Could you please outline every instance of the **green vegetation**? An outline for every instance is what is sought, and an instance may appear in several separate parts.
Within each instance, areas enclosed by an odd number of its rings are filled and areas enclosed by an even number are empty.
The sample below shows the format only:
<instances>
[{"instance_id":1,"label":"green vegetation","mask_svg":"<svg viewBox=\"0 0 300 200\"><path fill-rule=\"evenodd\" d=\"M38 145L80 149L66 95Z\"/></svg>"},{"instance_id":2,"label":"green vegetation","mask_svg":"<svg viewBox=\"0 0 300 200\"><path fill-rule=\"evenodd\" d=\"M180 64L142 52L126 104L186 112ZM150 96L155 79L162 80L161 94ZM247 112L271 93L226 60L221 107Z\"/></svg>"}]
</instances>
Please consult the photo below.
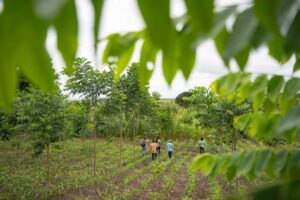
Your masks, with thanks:
<instances>
[{"instance_id":1,"label":"green vegetation","mask_svg":"<svg viewBox=\"0 0 300 200\"><path fill-rule=\"evenodd\" d=\"M140 184L140 188L127 191L115 184L106 187L111 199L121 196L126 199L147 189L158 178L165 186L146 197L162 198L161 192L168 193L175 184L173 178L185 160L184 153L197 151L196 141L202 136L207 140L209 154L198 155L188 169L185 198L189 198L193 192L195 179L190 169L199 170L209 178L210 197L214 199L225 198L223 185L235 185L235 193L229 190L233 198L270 199L299 199L300 164L299 159L300 110L299 101L300 79L296 74L300 68L300 4L298 0L251 0L245 5L238 4L222 8L213 0L183 0L187 11L181 16L174 18L170 15L171 0L135 0L146 26L140 31L114 34L98 40L103 0L91 0L94 13L93 25L95 54L99 42L107 41L101 62L110 66L108 71L98 71L84 58L75 58L78 45L78 14L74 0L57 1L47 0L1 0L0 24L0 125L1 148L0 195L9 199L42 199L85 187L96 186L120 173L125 173L146 158L137 158L136 144L127 149L127 138L135 144L140 137L152 138L159 136L164 139L176 138L183 142L177 144L179 160L174 159L161 162L153 162L153 167ZM211 89L195 88L178 96L175 101L160 100L160 94L149 95L148 82L154 70L148 67L155 64L157 55L161 53L163 74L169 85L180 70L187 80L195 65L197 47L208 40L212 40L229 73L213 83ZM286 78L282 75L262 74L257 76L245 71L249 55L261 47L267 47L270 56L282 65L292 59L294 64L292 73ZM60 90L45 43L50 26L55 29L57 37L56 45L66 64L64 72L69 78L65 90L73 95L80 95L81 99L72 102ZM138 41L142 42L139 63L129 64ZM88 159L93 154L91 173L82 169L91 167ZM234 60L240 70L234 73L231 66ZM251 191L246 191L245 185L252 186L251 180L256 184ZM105 138L107 142L97 143L99 137ZM74 137L81 138L80 142L72 143ZM93 136L93 149L89 142ZM165 178L159 177L164 174L170 174ZM128 177L124 184L131 182ZM95 195L100 196L96 188ZM113 145L118 140L118 147Z\"/></svg>"}]
</instances>

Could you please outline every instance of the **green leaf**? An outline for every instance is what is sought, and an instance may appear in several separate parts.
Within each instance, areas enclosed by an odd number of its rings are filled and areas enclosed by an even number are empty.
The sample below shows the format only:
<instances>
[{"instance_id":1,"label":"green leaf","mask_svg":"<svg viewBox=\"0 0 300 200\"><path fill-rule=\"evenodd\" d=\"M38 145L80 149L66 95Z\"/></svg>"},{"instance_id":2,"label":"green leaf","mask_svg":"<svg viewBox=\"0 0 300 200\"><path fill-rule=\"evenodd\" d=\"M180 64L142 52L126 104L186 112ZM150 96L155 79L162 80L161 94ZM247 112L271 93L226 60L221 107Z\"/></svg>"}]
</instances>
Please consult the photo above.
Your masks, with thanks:
<instances>
[{"instance_id":1,"label":"green leaf","mask_svg":"<svg viewBox=\"0 0 300 200\"><path fill-rule=\"evenodd\" d=\"M220 33L214 38L214 42L217 50L223 61L226 67L229 67L229 61L227 60L225 60L224 56L224 52L229 36L228 32L225 26Z\"/></svg>"},{"instance_id":2,"label":"green leaf","mask_svg":"<svg viewBox=\"0 0 300 200\"><path fill-rule=\"evenodd\" d=\"M297 14L300 7L300 4L298 0L290 0L286 1L282 0L280 2L279 11L277 17L278 22L280 26L280 28L282 35L286 36L287 33L291 25L291 23Z\"/></svg>"},{"instance_id":3,"label":"green leaf","mask_svg":"<svg viewBox=\"0 0 300 200\"><path fill-rule=\"evenodd\" d=\"M229 155L225 155L221 156L217 158L214 159L216 160L215 163L216 163L214 168L211 174L209 175L212 177L216 177L217 175L224 174L227 170L231 163L231 156Z\"/></svg>"},{"instance_id":4,"label":"green leaf","mask_svg":"<svg viewBox=\"0 0 300 200\"><path fill-rule=\"evenodd\" d=\"M186 80L187 80L192 71L193 68L195 63L196 53L196 46L198 45L195 45L196 41L195 34L192 32L188 32L186 33L182 33L179 38L179 47L180 51L179 58L179 63L180 69L181 69Z\"/></svg>"},{"instance_id":5,"label":"green leaf","mask_svg":"<svg viewBox=\"0 0 300 200\"><path fill-rule=\"evenodd\" d=\"M300 195L299 191L300 187L300 181L296 180L297 181L293 181L286 183L281 182L276 184L277 185L270 186L266 188L261 189L253 193L253 200L266 200L264 199L280 200L284 199L295 200L300 199Z\"/></svg>"},{"instance_id":6,"label":"green leaf","mask_svg":"<svg viewBox=\"0 0 300 200\"><path fill-rule=\"evenodd\" d=\"M175 33L175 29L172 24L172 22L170 18L170 1L168 0L160 1L162 0L140 0L136 1L138 2L139 9L147 26L147 31L149 34L149 36L153 43L164 50L171 50L168 48L170 48L173 37Z\"/></svg>"},{"instance_id":7,"label":"green leaf","mask_svg":"<svg viewBox=\"0 0 300 200\"><path fill-rule=\"evenodd\" d=\"M118 78L123 71L127 66L130 60L134 50L135 44L137 40L140 36L140 33L132 32L131 32L124 35L114 34L110 35L107 39L108 39L108 42L104 51L102 59L103 63L109 63L112 61L109 59L114 59L117 65L116 74L116 78Z\"/></svg>"},{"instance_id":8,"label":"green leaf","mask_svg":"<svg viewBox=\"0 0 300 200\"><path fill-rule=\"evenodd\" d=\"M218 12L216 12L215 17L215 22L213 26L211 31L210 31L209 35L213 38L220 34L220 33L225 27L227 19L235 13L236 11L237 6L230 6Z\"/></svg>"},{"instance_id":9,"label":"green leaf","mask_svg":"<svg viewBox=\"0 0 300 200\"><path fill-rule=\"evenodd\" d=\"M282 135L286 132L287 132L295 128L300 128L300 105L298 105L294 107L289 111L286 116L283 117L279 122L277 128L277 134Z\"/></svg>"},{"instance_id":10,"label":"green leaf","mask_svg":"<svg viewBox=\"0 0 300 200\"><path fill-rule=\"evenodd\" d=\"M215 158L208 154L202 154L204 155L200 155L195 158L192 163L191 166L193 170L200 170L202 174L208 175L212 172L215 164Z\"/></svg>"},{"instance_id":11,"label":"green leaf","mask_svg":"<svg viewBox=\"0 0 300 200\"><path fill-rule=\"evenodd\" d=\"M250 152L245 152L242 157L239 164L237 169L237 173L236 176L246 175L249 171L250 172L254 165L254 164L256 157L256 151L248 151Z\"/></svg>"},{"instance_id":12,"label":"green leaf","mask_svg":"<svg viewBox=\"0 0 300 200\"><path fill-rule=\"evenodd\" d=\"M269 41L272 36L272 34L264 29L259 25L258 26L255 32L251 41L253 48L257 49Z\"/></svg>"},{"instance_id":13,"label":"green leaf","mask_svg":"<svg viewBox=\"0 0 300 200\"><path fill-rule=\"evenodd\" d=\"M268 163L272 155L272 151L269 149L264 149L266 150L258 151L258 153L257 158L255 166L255 176L258 177L262 176L267 168Z\"/></svg>"},{"instance_id":14,"label":"green leaf","mask_svg":"<svg viewBox=\"0 0 300 200\"><path fill-rule=\"evenodd\" d=\"M252 38L254 33L257 28L258 24L256 19L251 9L248 9L239 14L233 26L233 28L232 32L229 37L224 53L224 57L226 61L233 57L239 52L243 49L249 46L249 42Z\"/></svg>"},{"instance_id":15,"label":"green leaf","mask_svg":"<svg viewBox=\"0 0 300 200\"><path fill-rule=\"evenodd\" d=\"M185 0L185 2L187 9L187 13L189 14L191 21L191 23L199 33L208 33L211 29L214 23L214 1L212 0L204 0L200 1L196 0Z\"/></svg>"},{"instance_id":16,"label":"green leaf","mask_svg":"<svg viewBox=\"0 0 300 200\"><path fill-rule=\"evenodd\" d=\"M291 151L290 158L289 158L285 174L282 175L287 176L288 179L293 180L299 180L300 176L299 174L300 170L300 151L296 150L298 151Z\"/></svg>"},{"instance_id":17,"label":"green leaf","mask_svg":"<svg viewBox=\"0 0 300 200\"><path fill-rule=\"evenodd\" d=\"M98 42L98 41L100 22L104 0L92 0L93 7L94 11L94 27L93 25L94 31L94 45L96 51L97 47L96 49Z\"/></svg>"},{"instance_id":18,"label":"green leaf","mask_svg":"<svg viewBox=\"0 0 300 200\"><path fill-rule=\"evenodd\" d=\"M68 68L71 68L72 65L76 54L78 43L78 25L76 9L75 2L73 1L68 1L68 2L63 8L56 18L55 17L54 25L56 29L57 35L57 46L58 48L62 54Z\"/></svg>"},{"instance_id":19,"label":"green leaf","mask_svg":"<svg viewBox=\"0 0 300 200\"><path fill-rule=\"evenodd\" d=\"M232 180L235 176L236 177L238 165L239 165L241 156L244 154L240 152L235 152L231 154L228 155L231 157L231 162L227 169L226 174L226 176L228 180Z\"/></svg>"},{"instance_id":20,"label":"green leaf","mask_svg":"<svg viewBox=\"0 0 300 200\"><path fill-rule=\"evenodd\" d=\"M154 69L156 57L158 50L158 48L152 44L150 40L148 38L144 37L144 41L142 47L140 57L140 63L138 67L139 76L141 83L142 86L145 86L148 82L149 81L151 76Z\"/></svg>"},{"instance_id":21,"label":"green leaf","mask_svg":"<svg viewBox=\"0 0 300 200\"><path fill-rule=\"evenodd\" d=\"M17 84L16 83L17 78L16 75L16 68L19 67L25 76L34 84L45 90L52 91L54 90L54 71L51 66L50 59L45 48L45 44L48 28L48 24L37 17L34 10L33 2L13 1L5 1L5 8L0 17L0 39L0 47L1 61L0 61L2 80L3 84L1 84L1 104L7 108L13 99L14 98Z\"/></svg>"},{"instance_id":22,"label":"green leaf","mask_svg":"<svg viewBox=\"0 0 300 200\"><path fill-rule=\"evenodd\" d=\"M269 100L274 104L278 102L278 99L282 88L284 83L284 80L282 76L275 76L271 78L268 83L267 95Z\"/></svg>"},{"instance_id":23,"label":"green leaf","mask_svg":"<svg viewBox=\"0 0 300 200\"><path fill-rule=\"evenodd\" d=\"M291 52L286 50L284 42L284 40L280 37L273 36L269 42L268 43L269 55L271 56L280 63L283 64L287 62L290 58L292 54Z\"/></svg>"},{"instance_id":24,"label":"green leaf","mask_svg":"<svg viewBox=\"0 0 300 200\"><path fill-rule=\"evenodd\" d=\"M264 27L268 30L278 35L280 35L280 32L277 20L277 16L280 2L279 0L262 0L264 1L259 0L255 0L254 9L254 11L261 25Z\"/></svg>"},{"instance_id":25,"label":"green leaf","mask_svg":"<svg viewBox=\"0 0 300 200\"><path fill-rule=\"evenodd\" d=\"M250 96L253 97L254 104L254 108L256 111L260 109L264 100L265 96L265 92L267 88L268 80L266 76L264 75L262 75L257 77L251 87L250 92Z\"/></svg>"},{"instance_id":26,"label":"green leaf","mask_svg":"<svg viewBox=\"0 0 300 200\"><path fill-rule=\"evenodd\" d=\"M119 77L125 68L126 68L130 61L135 47L135 43L134 43L128 48L130 49L126 49L120 56L117 63L116 72L116 77Z\"/></svg>"},{"instance_id":27,"label":"green leaf","mask_svg":"<svg viewBox=\"0 0 300 200\"><path fill-rule=\"evenodd\" d=\"M297 96L299 89L300 91L300 78L291 78L286 84L282 95L281 102L281 108L283 113L287 113L293 106L294 105L295 105L297 101L296 94Z\"/></svg>"},{"instance_id":28,"label":"green leaf","mask_svg":"<svg viewBox=\"0 0 300 200\"><path fill-rule=\"evenodd\" d=\"M246 113L248 114L241 115L237 117L234 118L234 124L236 128L242 131L245 131L250 123L251 121L252 114Z\"/></svg>"},{"instance_id":29,"label":"green leaf","mask_svg":"<svg viewBox=\"0 0 300 200\"><path fill-rule=\"evenodd\" d=\"M0 81L0 107L5 109L7 111L11 111L12 105L13 100L14 100L16 95L17 81L17 74L15 66L11 63L10 58L11 55L8 54L3 51L3 46L5 49L4 41L3 43L1 36L0 38L0 44L1 42L0 51L0 72L1 76ZM1 32L0 30L0 35L2 35ZM1 18L0 20L0 25L1 23Z\"/></svg>"},{"instance_id":30,"label":"green leaf","mask_svg":"<svg viewBox=\"0 0 300 200\"><path fill-rule=\"evenodd\" d=\"M289 152L285 150L283 150L275 154L274 160L271 164L273 170L273 174L277 177L281 174L282 169L284 168L287 163L289 155Z\"/></svg>"},{"instance_id":31,"label":"green leaf","mask_svg":"<svg viewBox=\"0 0 300 200\"><path fill-rule=\"evenodd\" d=\"M296 59L295 63L293 67L293 71L294 73L298 71L299 69L300 71L300 54L296 54Z\"/></svg>"},{"instance_id":32,"label":"green leaf","mask_svg":"<svg viewBox=\"0 0 300 200\"><path fill-rule=\"evenodd\" d=\"M173 82L172 81L176 74L178 69L178 62L177 62L179 55L178 55L180 50L179 50L178 46L174 45L175 46L171 49L173 50L163 50L163 54L162 63L163 73L166 80L169 85Z\"/></svg>"},{"instance_id":33,"label":"green leaf","mask_svg":"<svg viewBox=\"0 0 300 200\"><path fill-rule=\"evenodd\" d=\"M157 0L138 0L138 5L144 20L147 26L146 31L154 45L156 45L163 50L163 55L163 73L166 80L169 85L175 76L178 68L178 63L179 51L177 38L176 34L176 30L172 23L170 16L170 1L168 0L163 1Z\"/></svg>"},{"instance_id":34,"label":"green leaf","mask_svg":"<svg viewBox=\"0 0 300 200\"><path fill-rule=\"evenodd\" d=\"M292 23L290 28L285 39L286 43L286 46L288 50L290 50L300 52L300 41L299 37L300 33L300 12L299 10L293 22Z\"/></svg>"},{"instance_id":35,"label":"green leaf","mask_svg":"<svg viewBox=\"0 0 300 200\"><path fill-rule=\"evenodd\" d=\"M247 64L250 52L250 47L246 47L246 48L242 50L236 54L235 59L241 71L244 71L246 64Z\"/></svg>"},{"instance_id":36,"label":"green leaf","mask_svg":"<svg viewBox=\"0 0 300 200\"><path fill-rule=\"evenodd\" d=\"M225 96L231 94L231 93L236 91L236 90L240 84L241 80L241 76L243 76L239 73L231 73L222 77L218 80L219 82L219 89L218 93L221 95Z\"/></svg>"}]
</instances>

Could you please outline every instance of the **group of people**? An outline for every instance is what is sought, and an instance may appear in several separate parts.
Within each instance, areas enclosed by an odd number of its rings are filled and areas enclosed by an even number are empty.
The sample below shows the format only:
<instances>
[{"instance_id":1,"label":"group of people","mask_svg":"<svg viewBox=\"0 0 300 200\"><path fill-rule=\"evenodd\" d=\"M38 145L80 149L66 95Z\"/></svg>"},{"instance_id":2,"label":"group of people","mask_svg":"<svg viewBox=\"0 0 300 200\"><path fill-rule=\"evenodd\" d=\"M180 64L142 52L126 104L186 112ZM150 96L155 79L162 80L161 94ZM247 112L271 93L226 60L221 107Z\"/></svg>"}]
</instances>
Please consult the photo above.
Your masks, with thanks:
<instances>
[{"instance_id":1,"label":"group of people","mask_svg":"<svg viewBox=\"0 0 300 200\"><path fill-rule=\"evenodd\" d=\"M158 155L160 155L161 151L161 141L159 137L157 137L156 140L153 139L149 146L149 151L151 155L152 159L152 160L156 160ZM172 140L171 139L167 142L166 146L166 150L169 158L173 158L172 157L174 150L174 144ZM142 156L144 156L147 154L148 142L146 138L142 138L144 139L141 141L142 152ZM201 138L198 143L199 143L199 152L200 154L204 153L204 149L206 144L202 136Z\"/></svg>"}]
</instances>

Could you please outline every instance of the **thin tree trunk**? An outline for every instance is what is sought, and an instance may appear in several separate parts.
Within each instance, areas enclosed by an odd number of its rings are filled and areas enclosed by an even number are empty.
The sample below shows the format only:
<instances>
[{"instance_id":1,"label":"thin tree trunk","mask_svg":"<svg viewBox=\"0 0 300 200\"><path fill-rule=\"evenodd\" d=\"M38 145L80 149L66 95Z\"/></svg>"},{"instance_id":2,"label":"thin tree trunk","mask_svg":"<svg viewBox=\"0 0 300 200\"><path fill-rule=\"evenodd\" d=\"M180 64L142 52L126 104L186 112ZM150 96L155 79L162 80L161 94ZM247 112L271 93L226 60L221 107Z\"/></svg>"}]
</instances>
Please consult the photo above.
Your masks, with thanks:
<instances>
[{"instance_id":1,"label":"thin tree trunk","mask_svg":"<svg viewBox=\"0 0 300 200\"><path fill-rule=\"evenodd\" d=\"M123 121L122 120L122 115L121 113L120 122L120 168L122 168L122 156L123 144L123 140L122 125Z\"/></svg>"},{"instance_id":2,"label":"thin tree trunk","mask_svg":"<svg viewBox=\"0 0 300 200\"><path fill-rule=\"evenodd\" d=\"M95 177L96 174L96 126L95 111L95 105L94 103L93 110L93 129L94 145L94 158L93 169L93 173Z\"/></svg>"},{"instance_id":3,"label":"thin tree trunk","mask_svg":"<svg viewBox=\"0 0 300 200\"><path fill-rule=\"evenodd\" d=\"M46 147L47 151L47 185L48 195L50 191L50 167L49 154L50 146L48 143Z\"/></svg>"},{"instance_id":4,"label":"thin tree trunk","mask_svg":"<svg viewBox=\"0 0 300 200\"><path fill-rule=\"evenodd\" d=\"M133 146L134 150L133 148L134 152L134 159L136 159L136 150L135 141L135 137L136 127L134 122L133 126L134 124L133 129Z\"/></svg>"}]
</instances>

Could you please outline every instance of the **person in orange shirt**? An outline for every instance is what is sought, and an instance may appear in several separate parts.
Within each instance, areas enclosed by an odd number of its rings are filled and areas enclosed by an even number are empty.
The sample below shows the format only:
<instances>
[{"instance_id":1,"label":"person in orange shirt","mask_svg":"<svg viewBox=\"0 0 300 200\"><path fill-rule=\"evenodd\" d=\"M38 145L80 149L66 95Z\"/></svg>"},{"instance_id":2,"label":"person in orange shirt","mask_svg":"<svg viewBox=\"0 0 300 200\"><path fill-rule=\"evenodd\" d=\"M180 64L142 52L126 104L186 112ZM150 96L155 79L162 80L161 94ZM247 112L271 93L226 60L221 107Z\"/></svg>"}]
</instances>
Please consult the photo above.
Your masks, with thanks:
<instances>
[{"instance_id":1,"label":"person in orange shirt","mask_svg":"<svg viewBox=\"0 0 300 200\"><path fill-rule=\"evenodd\" d=\"M152 160L155 160L157 156L157 144L153 139L152 142L149 147L149 150L152 156Z\"/></svg>"}]
</instances>

